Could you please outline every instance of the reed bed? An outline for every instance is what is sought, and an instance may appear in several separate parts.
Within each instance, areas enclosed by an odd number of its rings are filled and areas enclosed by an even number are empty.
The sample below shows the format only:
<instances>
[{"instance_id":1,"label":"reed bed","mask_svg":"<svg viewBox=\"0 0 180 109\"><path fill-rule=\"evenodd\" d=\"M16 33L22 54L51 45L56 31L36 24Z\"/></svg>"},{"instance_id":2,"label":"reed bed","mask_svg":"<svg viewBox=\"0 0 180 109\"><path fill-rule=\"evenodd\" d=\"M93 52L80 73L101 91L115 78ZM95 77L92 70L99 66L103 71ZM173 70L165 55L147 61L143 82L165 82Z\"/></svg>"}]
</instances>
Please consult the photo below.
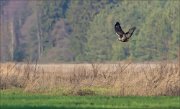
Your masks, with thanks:
<instances>
[{"instance_id":1,"label":"reed bed","mask_svg":"<svg viewBox=\"0 0 180 109\"><path fill-rule=\"evenodd\" d=\"M178 64L174 63L161 62L153 63L141 63L123 62L118 63L112 63L104 64L100 63L82 64L37 64L25 63L27 64L21 63L1 63L0 74L0 86L1 90L5 89L14 88L21 88L25 91L36 92L43 92L41 93L50 92L56 92L56 93L60 92L64 95L102 95L125 96L149 96L156 95L154 96L162 95L166 95L175 96L180 95L180 81L179 68Z\"/></svg>"}]
</instances>

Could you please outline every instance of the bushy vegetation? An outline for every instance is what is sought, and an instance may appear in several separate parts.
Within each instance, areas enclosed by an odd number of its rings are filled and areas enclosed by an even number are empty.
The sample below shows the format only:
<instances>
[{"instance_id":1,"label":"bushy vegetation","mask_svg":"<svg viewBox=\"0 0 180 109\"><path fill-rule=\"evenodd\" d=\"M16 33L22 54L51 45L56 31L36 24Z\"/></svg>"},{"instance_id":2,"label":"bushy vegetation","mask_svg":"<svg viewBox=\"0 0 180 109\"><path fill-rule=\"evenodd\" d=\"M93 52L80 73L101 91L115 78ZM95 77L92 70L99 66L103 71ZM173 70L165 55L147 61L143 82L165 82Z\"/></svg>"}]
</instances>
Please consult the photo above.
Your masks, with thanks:
<instances>
[{"instance_id":1,"label":"bushy vegetation","mask_svg":"<svg viewBox=\"0 0 180 109\"><path fill-rule=\"evenodd\" d=\"M179 73L179 69L178 64L168 63L170 64L164 63L153 63L147 64L149 63L141 64L126 63L110 64L51 64L47 65L39 64L18 64L9 63L5 64L1 64L0 83L0 89L4 90L7 89L20 88L26 92L43 93L55 93L61 95L79 95L83 96L86 95L121 96L160 96L164 95L169 96L179 96L180 94Z\"/></svg>"},{"instance_id":2,"label":"bushy vegetation","mask_svg":"<svg viewBox=\"0 0 180 109\"><path fill-rule=\"evenodd\" d=\"M1 47L1 59L4 61L21 61L30 60L32 61L37 59L42 62L58 62L91 61L116 61L128 59L141 61L142 60L158 60L177 59L179 46L180 28L180 12L180 1L176 0L157 0L149 1L113 0L50 0L41 1L35 0L26 1L0 0L1 8ZM123 29L126 31L132 26L136 26L137 29L131 39L128 43L119 43L116 39L116 35L114 31L114 25L116 21L120 22Z\"/></svg>"}]
</instances>

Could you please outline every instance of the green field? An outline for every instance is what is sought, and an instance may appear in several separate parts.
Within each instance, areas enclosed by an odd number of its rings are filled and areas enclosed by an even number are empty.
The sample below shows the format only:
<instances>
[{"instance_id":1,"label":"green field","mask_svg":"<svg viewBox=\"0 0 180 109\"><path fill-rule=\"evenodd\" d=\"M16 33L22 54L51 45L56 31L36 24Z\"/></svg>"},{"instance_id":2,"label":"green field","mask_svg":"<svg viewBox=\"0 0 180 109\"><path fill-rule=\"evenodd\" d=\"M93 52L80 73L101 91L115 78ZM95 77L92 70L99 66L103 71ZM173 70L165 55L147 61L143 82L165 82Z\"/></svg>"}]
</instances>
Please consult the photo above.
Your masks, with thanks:
<instances>
[{"instance_id":1,"label":"green field","mask_svg":"<svg viewBox=\"0 0 180 109\"><path fill-rule=\"evenodd\" d=\"M176 96L175 97L169 96L148 97L132 96L121 97L107 96L64 96L49 94L44 94L30 93L24 92L20 90L1 90L0 95L1 93L0 103L1 109L109 109L130 108L144 108L155 109L159 108L164 109L179 109L180 107L180 97Z\"/></svg>"}]
</instances>

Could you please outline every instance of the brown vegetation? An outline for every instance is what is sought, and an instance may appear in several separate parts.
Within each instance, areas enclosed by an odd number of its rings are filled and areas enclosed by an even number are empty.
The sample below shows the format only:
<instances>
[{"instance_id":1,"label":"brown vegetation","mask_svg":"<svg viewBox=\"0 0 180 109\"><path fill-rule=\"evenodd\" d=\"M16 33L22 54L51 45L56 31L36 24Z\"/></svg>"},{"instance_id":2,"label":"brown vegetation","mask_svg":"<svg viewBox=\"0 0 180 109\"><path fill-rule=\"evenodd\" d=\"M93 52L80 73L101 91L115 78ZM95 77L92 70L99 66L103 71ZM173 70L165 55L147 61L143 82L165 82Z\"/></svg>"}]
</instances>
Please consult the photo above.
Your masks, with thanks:
<instances>
[{"instance_id":1,"label":"brown vegetation","mask_svg":"<svg viewBox=\"0 0 180 109\"><path fill-rule=\"evenodd\" d=\"M179 68L178 64L172 63L141 63L143 64L138 63L134 63L124 62L126 63L110 64L33 64L7 63L1 64L0 75L0 81L1 79L0 86L1 90L9 88L22 88L26 91L37 92L62 91L64 95L70 94L79 95L93 95L97 94L108 95L117 95L121 96L132 95L147 95L145 96L154 95L174 95L172 96L180 95L180 87Z\"/></svg>"}]
</instances>

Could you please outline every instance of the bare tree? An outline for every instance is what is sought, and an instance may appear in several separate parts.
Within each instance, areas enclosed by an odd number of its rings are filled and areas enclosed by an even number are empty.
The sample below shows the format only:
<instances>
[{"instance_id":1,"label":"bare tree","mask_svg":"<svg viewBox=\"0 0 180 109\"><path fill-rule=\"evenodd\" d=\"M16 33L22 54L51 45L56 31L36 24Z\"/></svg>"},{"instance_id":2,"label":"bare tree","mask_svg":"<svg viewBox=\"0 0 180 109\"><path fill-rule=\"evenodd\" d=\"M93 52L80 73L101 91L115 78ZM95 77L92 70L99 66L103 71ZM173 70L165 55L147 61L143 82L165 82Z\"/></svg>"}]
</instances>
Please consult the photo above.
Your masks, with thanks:
<instances>
[{"instance_id":1,"label":"bare tree","mask_svg":"<svg viewBox=\"0 0 180 109\"><path fill-rule=\"evenodd\" d=\"M16 44L15 45L15 40L14 27L14 21L13 16L11 19L10 17L10 21L9 24L10 22L9 27L10 31L10 35L11 39L10 37L11 40L10 47L11 61L13 61L14 57L14 52Z\"/></svg>"},{"instance_id":2,"label":"bare tree","mask_svg":"<svg viewBox=\"0 0 180 109\"><path fill-rule=\"evenodd\" d=\"M37 33L38 47L38 59L40 59L42 52L42 48L41 44L42 46L41 41L41 31L39 21L39 14L40 14L38 9L37 11L38 5L39 7L38 2L40 1L33 1L37 3L35 3L36 5L36 9L35 10L37 22L37 26L36 24L37 28Z\"/></svg>"}]
</instances>

